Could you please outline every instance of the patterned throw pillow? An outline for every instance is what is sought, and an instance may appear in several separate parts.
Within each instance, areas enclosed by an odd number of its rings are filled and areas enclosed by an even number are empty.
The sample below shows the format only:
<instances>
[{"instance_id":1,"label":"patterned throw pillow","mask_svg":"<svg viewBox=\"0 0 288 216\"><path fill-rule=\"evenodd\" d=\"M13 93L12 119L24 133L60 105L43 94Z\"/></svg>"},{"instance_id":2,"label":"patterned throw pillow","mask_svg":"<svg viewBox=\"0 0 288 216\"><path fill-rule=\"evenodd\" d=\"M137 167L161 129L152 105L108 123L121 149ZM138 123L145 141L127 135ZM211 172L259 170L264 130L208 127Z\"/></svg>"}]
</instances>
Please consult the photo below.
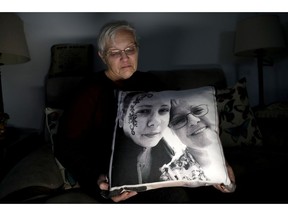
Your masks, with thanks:
<instances>
[{"instance_id":1,"label":"patterned throw pillow","mask_svg":"<svg viewBox=\"0 0 288 216\"><path fill-rule=\"evenodd\" d=\"M223 183L229 190L233 191L236 187L229 179L222 147L219 136L217 105L214 88L209 86L200 88L185 90L173 91L147 92L134 92L120 91L118 98L118 109L112 147L112 154L110 166L109 182L110 186L110 196L116 195L125 191L134 190L138 192L165 187L183 186L188 187L197 187Z\"/></svg>"},{"instance_id":2,"label":"patterned throw pillow","mask_svg":"<svg viewBox=\"0 0 288 216\"><path fill-rule=\"evenodd\" d=\"M216 95L219 117L219 124L220 136L222 143L223 147L246 146L258 146L262 145L262 136L256 121L253 111L250 106L246 86L246 78L241 78L233 87L221 90L218 90Z\"/></svg>"},{"instance_id":3,"label":"patterned throw pillow","mask_svg":"<svg viewBox=\"0 0 288 216\"><path fill-rule=\"evenodd\" d=\"M53 148L54 146L54 136L57 135L59 123L59 121L63 113L63 110L61 109L57 109L49 107L46 107L45 109L45 113L46 119L45 117L46 125L46 141L52 145Z\"/></svg>"},{"instance_id":4,"label":"patterned throw pillow","mask_svg":"<svg viewBox=\"0 0 288 216\"><path fill-rule=\"evenodd\" d=\"M56 44L51 47L51 63L49 73L49 77L54 76L82 76L85 74L92 72L93 64L93 44Z\"/></svg>"},{"instance_id":5,"label":"patterned throw pillow","mask_svg":"<svg viewBox=\"0 0 288 216\"><path fill-rule=\"evenodd\" d=\"M54 153L54 139L58 132L59 122L63 114L63 110L61 109L46 107L45 110L46 121L45 136L47 142L51 145L53 151ZM79 185L72 176L58 160L55 156L55 158L56 162L60 170L64 183L63 187L66 189L75 188L79 187Z\"/></svg>"}]
</instances>

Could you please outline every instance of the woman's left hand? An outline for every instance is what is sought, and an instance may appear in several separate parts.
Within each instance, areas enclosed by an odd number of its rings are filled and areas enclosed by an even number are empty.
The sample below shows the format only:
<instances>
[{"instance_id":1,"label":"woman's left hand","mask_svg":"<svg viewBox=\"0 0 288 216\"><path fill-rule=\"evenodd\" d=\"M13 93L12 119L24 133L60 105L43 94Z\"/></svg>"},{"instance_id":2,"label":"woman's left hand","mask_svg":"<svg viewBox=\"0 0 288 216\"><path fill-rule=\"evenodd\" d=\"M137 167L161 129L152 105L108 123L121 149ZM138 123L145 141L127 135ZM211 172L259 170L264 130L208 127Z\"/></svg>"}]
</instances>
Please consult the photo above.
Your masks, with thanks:
<instances>
[{"instance_id":1,"label":"woman's left hand","mask_svg":"<svg viewBox=\"0 0 288 216\"><path fill-rule=\"evenodd\" d=\"M137 195L137 192L135 191L125 191L119 195L111 197L111 201L112 200L115 202L120 202L130 198L131 197ZM97 182L99 187L102 192L108 192L109 188L108 179L106 175L100 175Z\"/></svg>"},{"instance_id":2,"label":"woman's left hand","mask_svg":"<svg viewBox=\"0 0 288 216\"><path fill-rule=\"evenodd\" d=\"M234 192L236 184L235 180L235 176L232 168L226 161L227 173L228 171L228 176L230 179L231 183L233 187L228 187L223 184L217 184L213 185L214 187L224 193L229 193Z\"/></svg>"}]
</instances>

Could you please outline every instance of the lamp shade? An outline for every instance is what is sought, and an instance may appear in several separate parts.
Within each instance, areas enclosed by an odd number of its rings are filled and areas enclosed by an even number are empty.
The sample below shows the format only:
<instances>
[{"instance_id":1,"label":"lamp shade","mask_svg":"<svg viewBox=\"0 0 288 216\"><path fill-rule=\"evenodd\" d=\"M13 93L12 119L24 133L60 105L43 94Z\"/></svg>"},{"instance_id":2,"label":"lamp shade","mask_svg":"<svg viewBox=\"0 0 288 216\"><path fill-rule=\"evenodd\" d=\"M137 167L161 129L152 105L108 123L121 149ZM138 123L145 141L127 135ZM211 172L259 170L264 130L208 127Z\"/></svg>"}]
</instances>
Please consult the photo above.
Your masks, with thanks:
<instances>
[{"instance_id":1,"label":"lamp shade","mask_svg":"<svg viewBox=\"0 0 288 216\"><path fill-rule=\"evenodd\" d=\"M23 23L21 19L17 15L13 13L0 13L0 65L25 63L30 60L30 57L24 31Z\"/></svg>"},{"instance_id":2,"label":"lamp shade","mask_svg":"<svg viewBox=\"0 0 288 216\"><path fill-rule=\"evenodd\" d=\"M274 15L260 15L258 16L250 17L238 22L236 30L235 41L235 47L234 54L237 56L256 56L257 51L261 50L265 52L266 55L272 55L284 48L286 45L283 33L280 22L278 16Z\"/></svg>"}]
</instances>

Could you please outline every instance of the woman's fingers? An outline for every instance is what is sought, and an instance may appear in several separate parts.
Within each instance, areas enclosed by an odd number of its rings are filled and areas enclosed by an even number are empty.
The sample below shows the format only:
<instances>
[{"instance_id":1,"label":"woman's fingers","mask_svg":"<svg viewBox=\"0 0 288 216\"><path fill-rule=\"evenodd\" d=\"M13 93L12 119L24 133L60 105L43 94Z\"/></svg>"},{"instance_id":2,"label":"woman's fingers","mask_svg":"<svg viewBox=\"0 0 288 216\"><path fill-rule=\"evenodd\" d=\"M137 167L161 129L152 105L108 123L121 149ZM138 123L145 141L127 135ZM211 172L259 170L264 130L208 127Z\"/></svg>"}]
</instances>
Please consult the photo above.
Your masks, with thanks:
<instances>
[{"instance_id":1,"label":"woman's fingers","mask_svg":"<svg viewBox=\"0 0 288 216\"><path fill-rule=\"evenodd\" d=\"M107 194L106 193L109 189L109 185L107 176L105 175L100 175L98 179L97 183L100 189L101 191L102 189L102 196L106 198L108 198ZM111 197L111 198L114 202L118 202L123 201L131 197L136 195L138 193L134 191L127 191L117 196Z\"/></svg>"},{"instance_id":2,"label":"woman's fingers","mask_svg":"<svg viewBox=\"0 0 288 216\"><path fill-rule=\"evenodd\" d=\"M99 184L99 188L102 190L109 190L109 184L105 182L103 182Z\"/></svg>"},{"instance_id":3,"label":"woman's fingers","mask_svg":"<svg viewBox=\"0 0 288 216\"><path fill-rule=\"evenodd\" d=\"M136 195L138 193L135 191L127 191L125 192L124 192L121 194L117 196L111 197L111 198L114 202L118 202L123 201L131 197Z\"/></svg>"}]
</instances>

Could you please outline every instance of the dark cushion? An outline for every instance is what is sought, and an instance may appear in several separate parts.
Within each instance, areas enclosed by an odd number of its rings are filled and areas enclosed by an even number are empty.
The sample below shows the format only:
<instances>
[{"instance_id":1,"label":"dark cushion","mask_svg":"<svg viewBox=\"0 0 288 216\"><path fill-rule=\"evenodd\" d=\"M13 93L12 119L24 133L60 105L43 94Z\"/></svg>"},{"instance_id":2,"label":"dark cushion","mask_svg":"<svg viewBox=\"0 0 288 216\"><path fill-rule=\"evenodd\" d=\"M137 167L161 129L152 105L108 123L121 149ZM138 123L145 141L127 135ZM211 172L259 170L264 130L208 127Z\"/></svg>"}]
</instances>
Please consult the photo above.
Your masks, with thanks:
<instances>
[{"instance_id":1,"label":"dark cushion","mask_svg":"<svg viewBox=\"0 0 288 216\"><path fill-rule=\"evenodd\" d=\"M14 167L10 171L0 183L0 202L10 202L12 203L27 202L32 200L50 196L56 191L62 188L63 184L63 179L55 160L51 149L48 145L44 145L30 154L24 158Z\"/></svg>"}]
</instances>

